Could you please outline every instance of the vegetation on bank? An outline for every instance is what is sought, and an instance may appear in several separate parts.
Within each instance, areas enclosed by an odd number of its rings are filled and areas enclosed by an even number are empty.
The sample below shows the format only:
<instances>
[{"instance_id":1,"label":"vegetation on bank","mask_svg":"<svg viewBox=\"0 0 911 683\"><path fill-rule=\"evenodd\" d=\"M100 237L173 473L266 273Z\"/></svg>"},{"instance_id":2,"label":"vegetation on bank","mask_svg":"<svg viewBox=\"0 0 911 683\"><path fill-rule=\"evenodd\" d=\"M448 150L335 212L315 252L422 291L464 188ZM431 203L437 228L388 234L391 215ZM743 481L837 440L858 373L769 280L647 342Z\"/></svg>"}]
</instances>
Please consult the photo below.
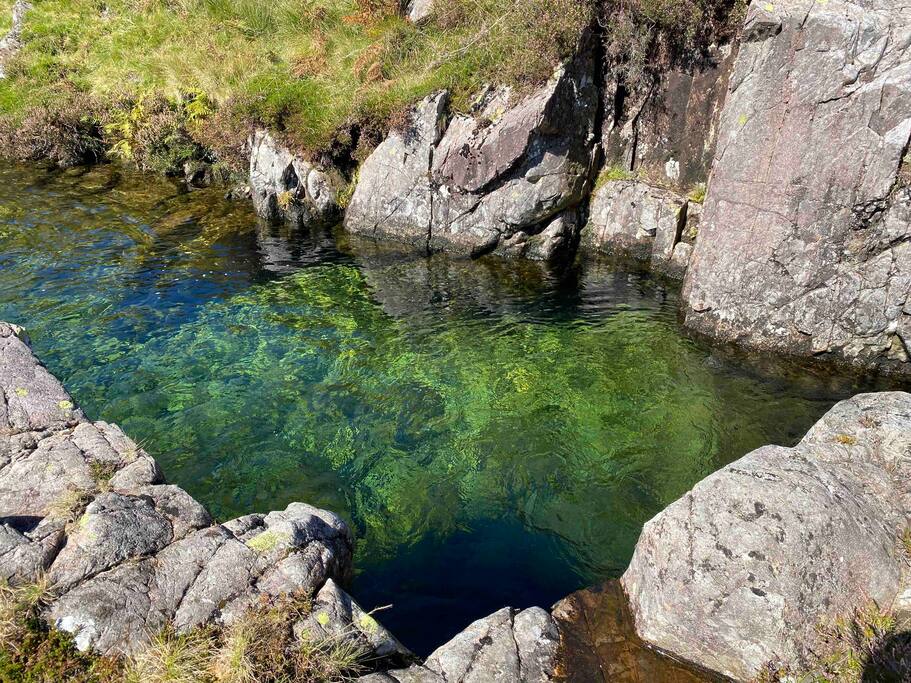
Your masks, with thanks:
<instances>
[{"instance_id":1,"label":"vegetation on bank","mask_svg":"<svg viewBox=\"0 0 911 683\"><path fill-rule=\"evenodd\" d=\"M257 605L226 629L204 628L181 634L168 627L152 637L146 647L130 658L103 657L78 652L70 635L49 627L40 616L54 591L44 578L33 584L14 587L0 582L0 683L45 683L60 681L71 683L341 683L355 679L363 670L364 653L343 637L317 639L294 635L294 624L312 611L308 596L290 596Z\"/></svg>"},{"instance_id":2,"label":"vegetation on bank","mask_svg":"<svg viewBox=\"0 0 911 683\"><path fill-rule=\"evenodd\" d=\"M670 61L699 54L710 42L730 37L739 25L746 0L449 0L437 3L430 17L416 26L406 19L397 0L34 0L24 22L21 51L7 64L8 77L0 82L0 152L23 159L48 159L66 166L110 157L131 160L144 170L178 174L187 160L217 161L228 170L241 171L246 167L245 141L253 126L269 126L296 150L352 170L412 103L442 87L452 91L456 108L465 109L484 83L509 84L522 91L541 83L573 52L585 27L595 26L602 37L606 63L633 86L650 80ZM12 0L0 0L0 32L9 29Z\"/></svg>"},{"instance_id":3,"label":"vegetation on bank","mask_svg":"<svg viewBox=\"0 0 911 683\"><path fill-rule=\"evenodd\" d=\"M264 125L282 133L292 146L311 155L363 152L408 105L432 91L448 87L463 107L484 82L505 82L522 88L539 83L573 50L584 27L592 22L595 0L448 0L425 22L415 26L403 17L397 0L86 0L36 0L25 21L21 50L8 66L9 78L0 82L0 117L5 123L5 147L24 157L48 157L67 164L108 154L134 159L143 169L174 171L182 161L210 152L232 167L243 165L240 149L252 125ZM8 17L13 0L1 0L0 11Z\"/></svg>"}]
</instances>

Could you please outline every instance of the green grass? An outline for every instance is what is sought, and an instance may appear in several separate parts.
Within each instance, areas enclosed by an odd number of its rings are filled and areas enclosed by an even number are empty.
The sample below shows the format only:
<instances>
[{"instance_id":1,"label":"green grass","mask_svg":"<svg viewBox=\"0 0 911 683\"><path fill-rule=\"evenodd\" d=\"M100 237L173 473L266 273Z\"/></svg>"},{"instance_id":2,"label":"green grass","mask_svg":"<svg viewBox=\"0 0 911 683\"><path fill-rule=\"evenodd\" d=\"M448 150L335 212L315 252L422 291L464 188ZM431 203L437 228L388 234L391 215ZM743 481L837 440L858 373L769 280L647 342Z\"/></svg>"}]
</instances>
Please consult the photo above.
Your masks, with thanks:
<instances>
[{"instance_id":1,"label":"green grass","mask_svg":"<svg viewBox=\"0 0 911 683\"><path fill-rule=\"evenodd\" d=\"M593 15L593 0L451 0L429 21L417 27L386 7L397 3L377 0L108 0L36 0L25 21L22 50L10 66L10 78L0 83L0 117L20 120L37 107L52 105L73 89L107 105L153 95L175 100L190 92L223 109L228 106L245 120L283 129L294 144L304 150L321 151L337 140L339 132L354 122L384 121L421 97L440 88L450 88L463 105L483 82L506 82L521 86L543 81L558 61L571 52L581 31ZM12 0L0 0L0 11L8 15Z\"/></svg>"},{"instance_id":2,"label":"green grass","mask_svg":"<svg viewBox=\"0 0 911 683\"><path fill-rule=\"evenodd\" d=\"M296 636L293 625L311 611L309 596L289 595L256 604L230 626L223 629L202 627L181 634L169 626L151 636L148 643L131 657L104 657L78 651L70 635L48 626L41 615L52 597L52 589L46 578L40 576L36 583L12 586L0 580L0 683L47 683L61 681L72 683L343 683L354 680L364 669L364 654L346 634L315 637L306 632Z\"/></svg>"}]
</instances>

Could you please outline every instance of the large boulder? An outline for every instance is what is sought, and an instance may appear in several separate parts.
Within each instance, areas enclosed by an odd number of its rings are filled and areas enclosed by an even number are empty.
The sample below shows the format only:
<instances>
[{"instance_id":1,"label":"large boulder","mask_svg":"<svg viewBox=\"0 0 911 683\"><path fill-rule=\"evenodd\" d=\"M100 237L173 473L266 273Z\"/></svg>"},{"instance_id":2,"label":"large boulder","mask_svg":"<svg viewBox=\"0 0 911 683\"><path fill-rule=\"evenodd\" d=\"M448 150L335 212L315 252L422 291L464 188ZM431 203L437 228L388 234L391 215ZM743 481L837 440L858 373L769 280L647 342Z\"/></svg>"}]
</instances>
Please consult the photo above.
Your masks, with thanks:
<instances>
[{"instance_id":1,"label":"large boulder","mask_svg":"<svg viewBox=\"0 0 911 683\"><path fill-rule=\"evenodd\" d=\"M887 611L899 595L906 560L898 542L911 521L911 395L902 392L858 395L835 406L793 449L766 445L705 479L645 526L622 583L629 596L638 634L647 642L672 655L739 680L752 680L772 662L799 669L827 651L822 626L874 603Z\"/></svg>"},{"instance_id":2,"label":"large boulder","mask_svg":"<svg viewBox=\"0 0 911 683\"><path fill-rule=\"evenodd\" d=\"M362 683L546 683L556 680L560 637L554 618L545 610L535 607L522 611L506 608L475 622L431 654L423 665L415 665L407 669L390 671L361 678Z\"/></svg>"},{"instance_id":3,"label":"large boulder","mask_svg":"<svg viewBox=\"0 0 911 683\"><path fill-rule=\"evenodd\" d=\"M576 58L561 66L547 84L525 97L517 97L507 88L489 88L479 97L470 114L450 116L445 92L425 99L415 110L404 130L393 132L364 163L346 215L345 227L352 232L394 239L435 251L442 250L473 257L499 250L503 255L547 259L574 242L577 229L576 209L587 193L594 152L598 98L590 38L586 36Z\"/></svg>"},{"instance_id":4,"label":"large boulder","mask_svg":"<svg viewBox=\"0 0 911 683\"><path fill-rule=\"evenodd\" d=\"M830 357L863 366L911 373L908 347L911 335L911 195L907 189L906 153L911 135L911 9L899 0L785 0L773 3L753 0L748 12L743 39L720 124L719 138L701 231L685 286L686 324L700 332L763 349Z\"/></svg>"},{"instance_id":5,"label":"large boulder","mask_svg":"<svg viewBox=\"0 0 911 683\"><path fill-rule=\"evenodd\" d=\"M88 421L62 386L32 355L22 329L0 322L0 579L19 585L46 575L53 583L53 599L45 615L52 624L74 635L77 647L104 653L130 653L141 647L150 635L170 623L182 630L209 623L229 623L260 600L302 592L317 596L317 604L342 601L332 612L340 618L355 614L363 631L363 648L372 655L386 657L396 648L383 629L340 592L332 581L345 582L351 576L353 539L347 525L335 514L296 502L283 511L251 515L217 525L202 506L181 488L165 484L156 462L114 425Z\"/></svg>"},{"instance_id":6,"label":"large boulder","mask_svg":"<svg viewBox=\"0 0 911 683\"><path fill-rule=\"evenodd\" d=\"M254 133L249 139L250 153L249 183L254 207L258 215L270 221L285 220L297 225L324 225L334 223L340 216L338 197L341 181L337 174L327 171L295 154L278 142L269 132L261 130Z\"/></svg>"}]
</instances>

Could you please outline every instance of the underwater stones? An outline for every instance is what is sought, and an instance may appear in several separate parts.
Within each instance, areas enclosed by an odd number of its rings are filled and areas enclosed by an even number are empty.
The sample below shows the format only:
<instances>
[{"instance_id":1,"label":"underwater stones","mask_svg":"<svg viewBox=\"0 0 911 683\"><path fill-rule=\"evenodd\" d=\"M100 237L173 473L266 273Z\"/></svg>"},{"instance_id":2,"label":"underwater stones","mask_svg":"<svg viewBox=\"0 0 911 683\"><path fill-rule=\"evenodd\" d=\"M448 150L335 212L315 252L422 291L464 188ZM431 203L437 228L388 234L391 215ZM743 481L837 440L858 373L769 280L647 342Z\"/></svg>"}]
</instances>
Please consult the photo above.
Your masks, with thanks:
<instances>
[{"instance_id":1,"label":"underwater stones","mask_svg":"<svg viewBox=\"0 0 911 683\"><path fill-rule=\"evenodd\" d=\"M45 573L52 582L54 598L45 617L58 628L72 633L79 648L104 653L130 653L141 647L149 635L170 623L183 630L211 622L227 623L259 599L299 592L314 593L331 579L346 580L350 575L354 540L346 524L334 514L298 502L281 511L243 517L223 525L214 524L206 509L181 488L164 484L157 463L113 424L88 422L61 385L33 356L20 329L0 322L0 544L0 578L16 583L33 581Z\"/></svg>"},{"instance_id":2,"label":"underwater stones","mask_svg":"<svg viewBox=\"0 0 911 683\"><path fill-rule=\"evenodd\" d=\"M702 228L684 290L687 326L706 334L763 350L829 357L863 367L911 373L908 353L911 269L911 207L902 170L911 133L911 47L907 38L911 25L911 9L898 0L808 2L804 0L751 3L742 44L719 125L718 143Z\"/></svg>"},{"instance_id":3,"label":"underwater stones","mask_svg":"<svg viewBox=\"0 0 911 683\"><path fill-rule=\"evenodd\" d=\"M904 562L898 539L911 519L911 395L899 392L859 395L832 408L793 449L766 445L710 476L645 525L632 560L621 581L630 598L638 634L647 642L670 654L739 680L752 680L770 661L798 668L827 650L819 625L868 605L871 601L887 610L901 591Z\"/></svg>"},{"instance_id":4,"label":"underwater stones","mask_svg":"<svg viewBox=\"0 0 911 683\"><path fill-rule=\"evenodd\" d=\"M598 92L593 79L594 67L589 35L584 37L577 57L560 67L546 85L516 101L508 89L489 89L480 96L470 114L457 114L449 121L448 96L440 93L417 106L405 131L394 131L363 164L345 222L346 229L362 234L389 238L428 249L473 257L496 251L502 255L549 259L574 241L576 226L570 218L556 223L557 217L578 207L587 192L594 153ZM548 235L532 239L549 229Z\"/></svg>"},{"instance_id":5,"label":"underwater stones","mask_svg":"<svg viewBox=\"0 0 911 683\"><path fill-rule=\"evenodd\" d=\"M674 255L683 240L687 227L689 201L675 192L635 180L610 180L596 190L591 204L589 220L581 232L580 245L585 250L630 257L640 260L649 260L654 268L675 277L681 277L687 266L689 250L684 248Z\"/></svg>"},{"instance_id":6,"label":"underwater stones","mask_svg":"<svg viewBox=\"0 0 911 683\"><path fill-rule=\"evenodd\" d=\"M284 220L300 225L330 224L339 217L338 193L341 183L335 175L309 162L278 143L269 132L260 130L254 133L248 142L251 148L249 178L252 200L257 214L268 220Z\"/></svg>"}]
</instances>

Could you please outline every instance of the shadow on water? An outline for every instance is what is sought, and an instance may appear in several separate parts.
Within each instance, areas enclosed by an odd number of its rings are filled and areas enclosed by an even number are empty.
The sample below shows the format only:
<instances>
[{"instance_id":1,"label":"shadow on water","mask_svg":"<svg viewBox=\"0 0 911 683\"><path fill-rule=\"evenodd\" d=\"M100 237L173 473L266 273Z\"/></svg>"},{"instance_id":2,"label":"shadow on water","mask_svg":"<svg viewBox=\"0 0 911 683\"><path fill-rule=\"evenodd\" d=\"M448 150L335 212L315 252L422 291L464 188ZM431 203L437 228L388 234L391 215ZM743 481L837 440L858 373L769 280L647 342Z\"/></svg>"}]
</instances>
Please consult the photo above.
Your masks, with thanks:
<instances>
[{"instance_id":1,"label":"shadow on water","mask_svg":"<svg viewBox=\"0 0 911 683\"><path fill-rule=\"evenodd\" d=\"M216 189L188 193L177 185L113 167L48 173L25 167L0 167L0 317L26 326L38 354L93 418L116 422L155 455L170 480L184 487L221 519L283 507L296 499L336 511L349 522L358 539L353 594L368 608L391 604L382 621L417 653L426 654L471 622L500 608L550 604L570 592L623 574L643 523L716 469L765 443L793 445L836 400L871 387L858 379L727 353L686 337L677 322L678 289L628 266L581 262L557 268L491 259L476 262L411 254L325 230L294 230L257 221L247 204L227 202Z\"/></svg>"}]
</instances>

